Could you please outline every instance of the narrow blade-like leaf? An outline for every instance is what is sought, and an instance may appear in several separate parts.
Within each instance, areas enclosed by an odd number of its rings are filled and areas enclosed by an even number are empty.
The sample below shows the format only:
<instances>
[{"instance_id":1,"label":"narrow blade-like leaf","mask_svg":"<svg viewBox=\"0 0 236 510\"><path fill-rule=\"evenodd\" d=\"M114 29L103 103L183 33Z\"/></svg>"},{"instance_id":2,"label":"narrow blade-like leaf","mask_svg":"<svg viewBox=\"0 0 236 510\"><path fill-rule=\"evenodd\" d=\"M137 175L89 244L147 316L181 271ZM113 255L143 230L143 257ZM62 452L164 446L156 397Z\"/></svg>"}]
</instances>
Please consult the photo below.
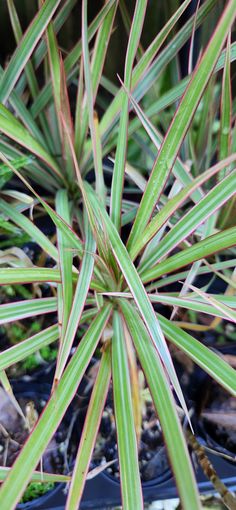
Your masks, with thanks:
<instances>
[{"instance_id":1,"label":"narrow blade-like leaf","mask_svg":"<svg viewBox=\"0 0 236 510\"><path fill-rule=\"evenodd\" d=\"M224 179L216 186L197 204L188 211L170 230L159 243L159 244L155 251L151 252L140 269L140 275L143 270L156 264L161 258L165 257L177 246L185 239L192 234L197 227L208 219L210 215L213 215L217 209L221 206L235 193L236 183L236 171L234 171Z\"/></svg>"},{"instance_id":2,"label":"narrow blade-like leaf","mask_svg":"<svg viewBox=\"0 0 236 510\"><path fill-rule=\"evenodd\" d=\"M144 230L150 218L152 211L155 206L176 158L195 111L216 64L218 58L228 32L234 20L236 12L236 0L230 0L225 9L223 14L198 66L195 71L177 110L168 132L155 162L132 229L128 243L129 248L141 234Z\"/></svg>"},{"instance_id":3,"label":"narrow blade-like leaf","mask_svg":"<svg viewBox=\"0 0 236 510\"><path fill-rule=\"evenodd\" d=\"M66 510L77 510L79 507L86 478L99 427L102 413L105 404L111 376L111 362L110 349L107 348L102 357L98 373L94 385L88 408L78 451L72 477L66 506Z\"/></svg>"},{"instance_id":4,"label":"narrow blade-like leaf","mask_svg":"<svg viewBox=\"0 0 236 510\"><path fill-rule=\"evenodd\" d=\"M224 231L214 234L184 250L174 255L159 263L158 265L143 272L142 277L142 281L145 282L158 278L165 274L167 274L180 268L213 254L236 245L236 227L233 227Z\"/></svg>"},{"instance_id":5,"label":"narrow blade-like leaf","mask_svg":"<svg viewBox=\"0 0 236 510\"><path fill-rule=\"evenodd\" d=\"M196 363L220 384L229 392L234 396L236 396L236 383L235 370L220 356L183 330L164 317L158 314L159 320L165 334L167 338L183 351Z\"/></svg>"},{"instance_id":6,"label":"narrow blade-like leaf","mask_svg":"<svg viewBox=\"0 0 236 510\"><path fill-rule=\"evenodd\" d=\"M70 315L68 316L68 320L65 324L65 330L60 347L55 375L55 380L59 380L67 361L70 352L84 307L92 276L94 264L94 255L96 248L96 244L94 240L90 226L86 216L85 219L85 233L86 237L84 254L81 266Z\"/></svg>"},{"instance_id":7,"label":"narrow blade-like leaf","mask_svg":"<svg viewBox=\"0 0 236 510\"><path fill-rule=\"evenodd\" d=\"M32 474L40 459L43 452L61 421L76 392L77 388L93 354L110 314L111 307L108 305L100 311L81 341L76 351L66 369L61 380L55 388L43 412L14 464L6 480L1 487L0 492L0 497L3 508L10 510L14 510L30 479Z\"/></svg>"},{"instance_id":8,"label":"narrow blade-like leaf","mask_svg":"<svg viewBox=\"0 0 236 510\"><path fill-rule=\"evenodd\" d=\"M48 345L57 340L59 336L59 329L57 324L56 324L19 343L12 347L0 353L0 371L6 369L10 366L24 359L28 356L37 351L43 347Z\"/></svg>"},{"instance_id":9,"label":"narrow blade-like leaf","mask_svg":"<svg viewBox=\"0 0 236 510\"><path fill-rule=\"evenodd\" d=\"M62 231L58 227L57 232L59 259L59 265L61 273L62 284L58 288L58 307L59 321L61 324L61 342L63 339L69 315L70 314L73 296L72 264L73 258L73 254L70 248L70 244ZM56 196L56 208L59 215L70 225L71 221L70 205L68 199L67 190L59 190Z\"/></svg>"},{"instance_id":10,"label":"narrow blade-like leaf","mask_svg":"<svg viewBox=\"0 0 236 510\"><path fill-rule=\"evenodd\" d=\"M160 420L172 467L182 503L185 509L193 509L200 510L201 506L199 498L195 479L183 432L180 424L176 409L176 405L171 392L170 386L161 362L151 342L146 329L135 308L125 300L121 300L120 303L127 325L129 329L143 370Z\"/></svg>"},{"instance_id":11,"label":"narrow blade-like leaf","mask_svg":"<svg viewBox=\"0 0 236 510\"><path fill-rule=\"evenodd\" d=\"M129 97L125 94L122 99L122 106L118 136L114 168L113 173L111 193L111 203L110 207L112 220L118 230L120 230L121 214L121 206L123 186L125 171L125 166L127 143L129 112ZM137 0L133 17L126 55L125 63L124 80L125 87L130 91L132 80L132 70L136 53L139 43L147 6L147 0Z\"/></svg>"},{"instance_id":12,"label":"narrow blade-like leaf","mask_svg":"<svg viewBox=\"0 0 236 510\"><path fill-rule=\"evenodd\" d=\"M118 312L114 312L113 319L112 356L112 373L114 402L118 449L121 483L122 502L124 508L141 510L143 507L142 493L138 460L138 452L133 409L127 351L124 335L124 331L121 318Z\"/></svg>"},{"instance_id":13,"label":"narrow blade-like leaf","mask_svg":"<svg viewBox=\"0 0 236 510\"><path fill-rule=\"evenodd\" d=\"M33 482L45 483L50 482L55 482L61 483L70 481L70 476L63 475L57 474L47 473L43 471L35 471L32 473L31 480ZM0 467L0 480L3 481L6 479L9 473L11 468L7 467Z\"/></svg>"},{"instance_id":14,"label":"narrow blade-like leaf","mask_svg":"<svg viewBox=\"0 0 236 510\"><path fill-rule=\"evenodd\" d=\"M100 228L106 228L114 255L119 265L141 314L152 339L154 344L158 351L162 359L180 401L187 415L188 413L182 393L169 351L163 334L156 317L152 306L140 279L137 271L131 260L125 247L121 240L116 228L109 217L105 209L103 209L91 187L85 182L85 187L88 199L96 215L97 220L100 224Z\"/></svg>"},{"instance_id":15,"label":"narrow blade-like leaf","mask_svg":"<svg viewBox=\"0 0 236 510\"><path fill-rule=\"evenodd\" d=\"M8 65L0 82L0 102L6 102L16 82L40 39L46 27L53 15L61 0L45 0L44 4L35 17L23 37L20 44L19 44Z\"/></svg>"},{"instance_id":16,"label":"narrow blade-like leaf","mask_svg":"<svg viewBox=\"0 0 236 510\"><path fill-rule=\"evenodd\" d=\"M0 305L0 325L5 324L10 322L44 314L48 313L55 312L57 308L57 303L56 298L51 297L49 298L43 298L26 300L8 303L6 304Z\"/></svg>"}]
</instances>

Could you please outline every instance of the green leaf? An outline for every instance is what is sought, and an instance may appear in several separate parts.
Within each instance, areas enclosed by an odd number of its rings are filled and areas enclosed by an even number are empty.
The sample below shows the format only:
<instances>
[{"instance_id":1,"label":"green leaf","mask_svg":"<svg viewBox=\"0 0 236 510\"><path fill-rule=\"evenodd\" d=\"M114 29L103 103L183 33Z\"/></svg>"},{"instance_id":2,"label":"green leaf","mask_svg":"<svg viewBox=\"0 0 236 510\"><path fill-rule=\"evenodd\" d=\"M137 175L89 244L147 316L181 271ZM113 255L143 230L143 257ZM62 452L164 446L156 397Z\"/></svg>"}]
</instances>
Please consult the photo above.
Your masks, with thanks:
<instances>
[{"instance_id":1,"label":"green leaf","mask_svg":"<svg viewBox=\"0 0 236 510\"><path fill-rule=\"evenodd\" d=\"M80 39L78 42L70 52L67 56L65 60L65 71L67 76L67 80L69 83L78 71L74 72L74 66L78 63L81 56L82 50L82 42ZM47 104L51 99L52 93L52 87L51 82L48 82L41 92L36 100L33 104L31 110L33 117L36 118L40 112L44 109ZM100 11L96 17L92 22L88 29L88 36L89 42L91 41L98 29L104 18L111 8L116 0L108 0Z\"/></svg>"},{"instance_id":2,"label":"green leaf","mask_svg":"<svg viewBox=\"0 0 236 510\"><path fill-rule=\"evenodd\" d=\"M230 154L231 132L232 101L231 82L230 64L231 40L231 33L229 33L227 41L226 56L224 69L223 76L222 86L221 109L220 137L220 145L219 158L223 159ZM219 176L219 179L225 175L225 171L222 171Z\"/></svg>"},{"instance_id":3,"label":"green leaf","mask_svg":"<svg viewBox=\"0 0 236 510\"><path fill-rule=\"evenodd\" d=\"M169 273L203 258L236 245L236 226L210 236L186 249L181 251L161 262L158 265L144 271L142 275L142 281L147 282Z\"/></svg>"},{"instance_id":4,"label":"green leaf","mask_svg":"<svg viewBox=\"0 0 236 510\"><path fill-rule=\"evenodd\" d=\"M10 322L44 314L54 312L57 310L57 302L56 298L51 297L49 298L44 298L34 299L12 302L6 304L0 305L0 324L5 324Z\"/></svg>"},{"instance_id":5,"label":"green leaf","mask_svg":"<svg viewBox=\"0 0 236 510\"><path fill-rule=\"evenodd\" d=\"M31 477L31 481L36 482L42 483L51 482L56 482L61 483L70 481L70 476L55 474L47 473L43 471L34 471ZM0 467L0 480L3 481L6 479L9 473L11 468L7 467Z\"/></svg>"},{"instance_id":6,"label":"green leaf","mask_svg":"<svg viewBox=\"0 0 236 510\"><path fill-rule=\"evenodd\" d=\"M235 370L220 356L183 330L164 317L159 314L158 315L159 320L164 332L165 336L173 343L184 352L196 363L230 393L234 396L236 396L236 383Z\"/></svg>"},{"instance_id":7,"label":"green leaf","mask_svg":"<svg viewBox=\"0 0 236 510\"><path fill-rule=\"evenodd\" d=\"M199 225L204 222L235 193L236 183L236 171L234 171L224 179L217 185L201 200L185 214L182 217L170 230L159 243L155 251L151 252L140 267L140 275L146 269L154 265L162 258L167 256L169 252L173 250L177 246L185 239L192 234Z\"/></svg>"},{"instance_id":8,"label":"green leaf","mask_svg":"<svg viewBox=\"0 0 236 510\"><path fill-rule=\"evenodd\" d=\"M106 188L104 180L103 166L102 151L102 147L100 133L99 121L96 112L94 112L94 163L95 167L96 187L96 191L98 196L103 204L105 204L106 198ZM96 165L95 163L96 160Z\"/></svg>"},{"instance_id":9,"label":"green leaf","mask_svg":"<svg viewBox=\"0 0 236 510\"><path fill-rule=\"evenodd\" d=\"M48 282L61 282L61 276L60 271L56 269L35 267L33 268L8 268L6 272L6 268L0 268L0 285L12 284L23 283Z\"/></svg>"},{"instance_id":10,"label":"green leaf","mask_svg":"<svg viewBox=\"0 0 236 510\"><path fill-rule=\"evenodd\" d=\"M165 184L167 178L171 170L179 150L201 97L210 78L215 66L228 32L233 22L236 11L236 0L230 0L227 5L214 33L207 47L199 64L196 68L178 108L169 130L165 138L153 167L152 172L142 199L127 245L129 249L143 232L148 222L156 203Z\"/></svg>"},{"instance_id":11,"label":"green leaf","mask_svg":"<svg viewBox=\"0 0 236 510\"><path fill-rule=\"evenodd\" d=\"M128 359L124 335L122 320L118 312L114 312L113 317L112 359L112 375L114 398L114 403L117 439L121 484L122 502L125 509L143 509L143 502L138 459L138 451L134 419L134 414L132 402L131 387L129 372Z\"/></svg>"},{"instance_id":12,"label":"green leaf","mask_svg":"<svg viewBox=\"0 0 236 510\"><path fill-rule=\"evenodd\" d=\"M87 192L87 197L95 213L98 222L100 222L100 228L106 229L113 253L119 265L145 323L155 346L162 359L182 406L188 416L188 414L185 403L168 348L163 334L155 315L153 308L147 295L144 287L140 279L137 271L130 258L126 249L121 240L116 228L109 217L106 211L99 202L91 187L87 183L83 183Z\"/></svg>"},{"instance_id":13,"label":"green leaf","mask_svg":"<svg viewBox=\"0 0 236 510\"><path fill-rule=\"evenodd\" d=\"M59 121L59 112L61 108L60 102L61 96L61 82L60 59L59 50L57 40L55 35L53 23L51 21L48 25L46 32L47 38L48 56L50 68L51 80L53 92L55 107L58 117Z\"/></svg>"},{"instance_id":14,"label":"green leaf","mask_svg":"<svg viewBox=\"0 0 236 510\"><path fill-rule=\"evenodd\" d=\"M8 98L21 73L40 39L46 27L53 15L61 0L45 0L43 5L25 33L21 41L11 59L0 82L0 101L4 103Z\"/></svg>"},{"instance_id":15,"label":"green leaf","mask_svg":"<svg viewBox=\"0 0 236 510\"><path fill-rule=\"evenodd\" d=\"M28 439L16 460L6 480L2 485L0 491L0 497L3 508L10 510L14 510L30 479L33 472L50 440L62 419L66 410L70 404L97 345L110 314L111 308L108 304L98 314L80 342L77 349L58 384L55 388L45 408Z\"/></svg>"},{"instance_id":16,"label":"green leaf","mask_svg":"<svg viewBox=\"0 0 236 510\"><path fill-rule=\"evenodd\" d=\"M59 335L59 331L58 324L56 324L19 343L12 347L0 353L0 371L6 369L12 365L24 359L28 356L32 354L37 351L43 347L48 345L58 340Z\"/></svg>"},{"instance_id":17,"label":"green leaf","mask_svg":"<svg viewBox=\"0 0 236 510\"><path fill-rule=\"evenodd\" d=\"M158 55L158 51L171 30L175 25L182 13L186 8L189 2L184 2L170 19L148 48L134 69L132 79L132 90L137 101L145 95L149 89L156 81L159 74L177 53L191 35L194 18L194 16L178 31L176 35L164 49ZM122 99L124 91L120 89L106 111L101 121L101 135L104 143L106 141L112 127L117 121L119 117L122 105ZM196 27L200 26L203 21L215 4L217 0L206 0L197 13ZM83 167L85 167L90 160L91 154L90 144L89 143L83 159ZM152 62L156 56L156 59ZM116 145L116 137L115 142Z\"/></svg>"},{"instance_id":18,"label":"green leaf","mask_svg":"<svg viewBox=\"0 0 236 510\"><path fill-rule=\"evenodd\" d=\"M221 154L230 154L230 151L232 143L232 137L233 137L231 128L232 126L232 101L231 78L231 71L230 67L231 57L231 46L230 42L231 38L231 33L229 33L227 42L225 63L223 75L222 85L221 108L220 135L220 148L219 153L221 158ZM230 200L219 214L219 224L221 228L230 225L230 218L234 213L235 197ZM225 167L219 175L219 179L225 175L229 171L229 167Z\"/></svg>"},{"instance_id":19,"label":"green leaf","mask_svg":"<svg viewBox=\"0 0 236 510\"><path fill-rule=\"evenodd\" d=\"M59 257L59 266L61 273L62 284L58 286L58 317L61 328L61 343L63 340L72 304L73 294L72 266L73 258L73 254L70 248L70 244L62 231L58 227L57 232L57 237ZM67 191L62 189L57 192L56 199L56 209L58 214L70 225L71 223L71 215Z\"/></svg>"},{"instance_id":20,"label":"green leaf","mask_svg":"<svg viewBox=\"0 0 236 510\"><path fill-rule=\"evenodd\" d=\"M123 186L125 170L125 165L127 145L129 110L129 100L126 94L122 98L122 107L118 135L114 168L113 173L111 192L111 203L110 207L111 211L111 218L118 231L120 230L121 220L121 207ZM135 6L128 44L125 61L124 80L125 87L130 90L132 83L132 71L135 58L140 39L147 6L147 0L137 0Z\"/></svg>"},{"instance_id":21,"label":"green leaf","mask_svg":"<svg viewBox=\"0 0 236 510\"><path fill-rule=\"evenodd\" d=\"M21 118L24 124L26 124L26 119L30 122L30 126L33 127L33 132L32 130L33 137L36 133L36 137L43 146L47 149L47 146L51 151L55 150L51 141L49 126L45 115L42 111L39 118L41 126L44 132L44 138L41 136L36 124L28 109L24 106L24 102L20 98L13 90L9 98L10 102L14 102L21 114ZM19 18L13 1L14 0L7 0L9 13L13 30L17 44L18 46L23 36ZM28 82L31 95L34 100L39 93L39 88L36 75L31 61L29 60L24 69L25 74Z\"/></svg>"},{"instance_id":22,"label":"green leaf","mask_svg":"<svg viewBox=\"0 0 236 510\"><path fill-rule=\"evenodd\" d=\"M83 113L81 123L80 139L76 141L77 151L79 157L81 154L88 127L88 118L90 127L92 142L93 146L95 170L96 170L96 146L94 143L95 136L93 122L94 106L102 72L111 34L118 1L116 0L102 21L97 32L92 55L91 65L90 67L89 48L89 29L87 26L86 14L87 8L84 3L83 25L82 36L83 54L84 66L85 86L87 94L87 101L83 103Z\"/></svg>"},{"instance_id":23,"label":"green leaf","mask_svg":"<svg viewBox=\"0 0 236 510\"><path fill-rule=\"evenodd\" d=\"M85 233L86 239L85 244L85 248L75 292L71 310L66 323L65 324L65 328L64 335L61 342L57 361L57 365L55 375L55 381L60 379L67 361L79 324L89 289L90 283L92 276L94 264L94 256L96 249L96 244L93 238L92 232L86 216L85 217ZM67 278L66 272L64 277Z\"/></svg>"},{"instance_id":24,"label":"green leaf","mask_svg":"<svg viewBox=\"0 0 236 510\"><path fill-rule=\"evenodd\" d=\"M142 249L159 230L164 226L167 221L172 215L190 196L193 197L194 190L196 190L213 175L221 170L225 163L224 162L220 162L193 180L172 198L168 198L168 200L166 203L156 214L149 223L144 232L142 237L140 237L132 247L130 251L130 256L133 260ZM226 160L230 162L235 161L236 153ZM140 267L145 265L141 263ZM145 262L146 264L146 257Z\"/></svg>"},{"instance_id":25,"label":"green leaf","mask_svg":"<svg viewBox=\"0 0 236 510\"><path fill-rule=\"evenodd\" d=\"M6 217L10 219L23 230L51 257L56 261L58 261L58 252L56 248L43 232L41 232L39 228L23 214L16 210L13 205L8 204L5 200L0 199L0 211L3 212Z\"/></svg>"},{"instance_id":26,"label":"green leaf","mask_svg":"<svg viewBox=\"0 0 236 510\"><path fill-rule=\"evenodd\" d=\"M87 474L89 469L90 462L100 424L103 409L106 401L111 375L111 362L110 349L107 348L102 356L98 373L94 384L87 411L79 446L72 477L68 496L66 506L66 510L77 510L79 507Z\"/></svg>"},{"instance_id":27,"label":"green leaf","mask_svg":"<svg viewBox=\"0 0 236 510\"><path fill-rule=\"evenodd\" d=\"M55 177L60 184L64 180L59 167L54 159L44 148L28 131L3 105L0 105L0 131L9 137L10 139L15 141L37 156L49 166Z\"/></svg>"},{"instance_id":28,"label":"green leaf","mask_svg":"<svg viewBox=\"0 0 236 510\"><path fill-rule=\"evenodd\" d=\"M127 300L120 300L119 302L136 349L138 357L144 372L162 428L169 457L175 478L181 500L184 508L200 510L201 506L195 481L193 471L184 436L176 410L176 406L165 371L143 323L134 306L127 302Z\"/></svg>"}]
</instances>

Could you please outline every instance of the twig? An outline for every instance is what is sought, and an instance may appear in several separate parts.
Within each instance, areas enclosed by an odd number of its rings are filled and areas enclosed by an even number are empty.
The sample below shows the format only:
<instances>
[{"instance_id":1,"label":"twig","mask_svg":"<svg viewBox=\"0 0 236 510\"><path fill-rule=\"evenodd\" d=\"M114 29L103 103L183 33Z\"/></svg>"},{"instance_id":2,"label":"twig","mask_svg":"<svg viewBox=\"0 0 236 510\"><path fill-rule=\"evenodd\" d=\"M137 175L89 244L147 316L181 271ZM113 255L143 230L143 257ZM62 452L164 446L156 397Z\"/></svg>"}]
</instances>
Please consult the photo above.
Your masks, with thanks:
<instances>
[{"instance_id":1,"label":"twig","mask_svg":"<svg viewBox=\"0 0 236 510\"><path fill-rule=\"evenodd\" d=\"M64 443L64 452L63 450L64 458L64 470L66 467L66 471L69 472L69 467L68 463L67 456L68 451L69 443L73 429L73 428L79 412L79 410L78 410L76 411L75 411L72 417L65 442Z\"/></svg>"},{"instance_id":2,"label":"twig","mask_svg":"<svg viewBox=\"0 0 236 510\"><path fill-rule=\"evenodd\" d=\"M194 451L205 475L211 482L216 490L219 494L222 500L226 507L230 510L236 510L236 498L228 489L225 484L221 481L216 472L208 457L204 448L198 441L194 435L189 431L191 430L186 430L186 434L187 440L189 444Z\"/></svg>"}]
</instances>

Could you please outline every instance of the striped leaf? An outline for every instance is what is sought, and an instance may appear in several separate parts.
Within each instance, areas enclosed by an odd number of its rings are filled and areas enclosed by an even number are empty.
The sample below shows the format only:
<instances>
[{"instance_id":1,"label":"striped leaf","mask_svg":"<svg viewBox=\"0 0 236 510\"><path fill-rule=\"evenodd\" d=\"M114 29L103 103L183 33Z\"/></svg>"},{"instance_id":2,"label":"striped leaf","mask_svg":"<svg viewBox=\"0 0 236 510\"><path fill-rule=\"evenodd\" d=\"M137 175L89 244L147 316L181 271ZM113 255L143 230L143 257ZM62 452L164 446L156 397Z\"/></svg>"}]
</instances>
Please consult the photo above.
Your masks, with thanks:
<instances>
[{"instance_id":1,"label":"striped leaf","mask_svg":"<svg viewBox=\"0 0 236 510\"><path fill-rule=\"evenodd\" d=\"M100 365L98 374L94 383L93 389L86 415L79 447L75 463L65 510L77 510L79 507L87 474L89 469L90 462L96 439L100 423L102 413L105 403L109 386L111 374L111 359L110 350L108 347L103 354Z\"/></svg>"},{"instance_id":2,"label":"striped leaf","mask_svg":"<svg viewBox=\"0 0 236 510\"><path fill-rule=\"evenodd\" d=\"M30 57L34 49L35 48L60 2L60 0L45 0L45 1L26 32L11 59L0 82L0 102L6 102L13 88Z\"/></svg>"},{"instance_id":3,"label":"striped leaf","mask_svg":"<svg viewBox=\"0 0 236 510\"><path fill-rule=\"evenodd\" d=\"M144 283L162 276L194 262L209 256L210 255L219 252L236 245L236 227L231 227L233 228L212 235L201 241L192 245L192 246L173 255L152 268L145 270L142 274L142 280Z\"/></svg>"},{"instance_id":4,"label":"striped leaf","mask_svg":"<svg viewBox=\"0 0 236 510\"><path fill-rule=\"evenodd\" d=\"M183 432L179 420L176 409L176 405L171 391L170 386L161 362L153 346L147 331L135 308L125 300L120 300L120 305L132 337L138 357L144 372L162 428L168 451L169 457L183 506L183 508L200 510L201 506L198 494L196 483Z\"/></svg>"},{"instance_id":5,"label":"striped leaf","mask_svg":"<svg viewBox=\"0 0 236 510\"><path fill-rule=\"evenodd\" d=\"M44 410L20 453L17 458L7 478L0 488L0 497L3 507L9 510L14 510L30 479L33 472L50 440L62 419L74 395L96 347L110 314L110 306L107 306L101 310L80 342L76 352L72 358L65 371L61 380L55 388Z\"/></svg>"},{"instance_id":6,"label":"striped leaf","mask_svg":"<svg viewBox=\"0 0 236 510\"><path fill-rule=\"evenodd\" d=\"M155 162L133 226L128 243L128 249L132 246L144 230L148 222L153 210L164 187L167 178L171 170L181 145L202 95L214 69L221 50L234 19L236 12L236 0L230 0L225 9L223 14L199 64L193 74L191 81L188 86L177 110L168 132Z\"/></svg>"},{"instance_id":7,"label":"striped leaf","mask_svg":"<svg viewBox=\"0 0 236 510\"><path fill-rule=\"evenodd\" d=\"M121 483L122 502L125 509L143 509L142 493L138 460L138 452L134 416L134 411L132 402L131 385L129 371L127 349L125 342L122 320L118 312L114 312L113 317L112 359L112 375L114 399L114 404L118 449Z\"/></svg>"}]
</instances>

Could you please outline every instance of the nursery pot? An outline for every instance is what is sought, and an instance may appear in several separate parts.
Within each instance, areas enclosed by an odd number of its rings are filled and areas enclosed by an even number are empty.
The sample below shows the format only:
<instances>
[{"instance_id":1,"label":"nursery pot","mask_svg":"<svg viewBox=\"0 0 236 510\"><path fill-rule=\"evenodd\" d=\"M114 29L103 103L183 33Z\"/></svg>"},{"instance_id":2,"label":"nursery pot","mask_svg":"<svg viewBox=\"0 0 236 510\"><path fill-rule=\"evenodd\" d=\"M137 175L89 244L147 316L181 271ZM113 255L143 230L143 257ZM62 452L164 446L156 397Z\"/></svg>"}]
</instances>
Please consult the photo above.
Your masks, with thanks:
<instances>
[{"instance_id":1,"label":"nursery pot","mask_svg":"<svg viewBox=\"0 0 236 510\"><path fill-rule=\"evenodd\" d=\"M104 471L92 479L87 480L82 500L79 508L82 510L104 508L121 505L121 496L120 481ZM144 501L147 502L177 497L178 495L174 479L169 468L150 480L142 483ZM16 508L20 510L36 509L41 510L64 510L66 503L66 484L55 484L54 488L35 500L18 504ZM207 455L215 468L219 476L226 485L233 490L236 489L236 468L234 464L212 453ZM31 399L37 394L45 401L48 399L50 391L50 385L35 383L28 384L23 381L18 381L13 383L14 393L18 399L21 395ZM206 479L200 467L194 464L195 473L199 489L201 493L214 492L211 482ZM79 415L77 426L78 441L85 414L85 409L82 409ZM205 443L204 432L201 427L198 427L197 436L200 442ZM70 409L65 416L64 420L69 423L71 414Z\"/></svg>"},{"instance_id":2,"label":"nursery pot","mask_svg":"<svg viewBox=\"0 0 236 510\"><path fill-rule=\"evenodd\" d=\"M140 439L139 458L140 469L142 476L143 495L146 502L150 502L158 498L159 489L168 485L172 477L167 455L162 436L162 434L157 425L158 420L155 414L153 405L149 402L145 406L145 413L143 417L143 425ZM117 467L119 462L115 462L97 476L86 482L84 493L80 508L82 509L91 508L104 508L121 504L121 490L119 474ZM101 459L108 461L118 459L115 427L114 423L113 406L112 396L109 394L102 418L90 468L91 469L101 465Z\"/></svg>"},{"instance_id":3,"label":"nursery pot","mask_svg":"<svg viewBox=\"0 0 236 510\"><path fill-rule=\"evenodd\" d=\"M121 505L121 496L120 481L109 474L105 470L94 478L86 482L84 493L80 508L84 510L89 509L107 508ZM169 467L167 470L150 480L142 483L143 495L145 503L150 503L153 501L178 497L178 493L173 475ZM219 457L217 453L207 453L208 458L216 470L220 478L229 489L236 490L236 464ZM193 466L199 490L202 493L214 493L214 488L211 482L206 478L202 470L201 466L194 462ZM190 381L189 386L194 382L195 386L202 385L208 376L201 369L196 368ZM195 427L197 440L201 443L205 443L203 431L201 427ZM190 391L192 404L195 404L193 399L197 398L198 388L195 388L194 391ZM61 506L56 510L63 510ZM181 375L179 368L179 375Z\"/></svg>"},{"instance_id":4,"label":"nursery pot","mask_svg":"<svg viewBox=\"0 0 236 510\"><path fill-rule=\"evenodd\" d=\"M16 510L27 510L31 509L44 510L51 510L58 507L58 505L65 505L65 493L66 483L55 483L53 488L50 489L41 496L29 501L22 503L18 503ZM43 384L32 382L28 383L24 381L12 381L12 385L14 394L19 401L21 398L26 399L26 402L31 401L35 402L36 405L40 405L40 402L46 403L49 398L51 387L50 385L43 383ZM71 453L75 457L81 430L80 430L78 421L76 418L70 440L71 448ZM59 432L62 437L66 437L66 432L70 424L72 416L72 406L70 406L62 422L64 426L63 428L59 427ZM58 432L53 436L58 438L57 443L58 447L55 452L55 455L58 455L60 446ZM49 470L44 468L46 472ZM71 466L71 461L69 465Z\"/></svg>"},{"instance_id":5,"label":"nursery pot","mask_svg":"<svg viewBox=\"0 0 236 510\"><path fill-rule=\"evenodd\" d=\"M208 376L205 373L201 375L201 382L198 393L199 395L199 400L196 404L196 429L205 444L216 451L227 456L226 462L228 462L236 472L236 404L235 399ZM236 358L236 345L234 343L216 347L220 355L232 356ZM204 395L204 399L200 398L200 394ZM230 460L232 457L232 463ZM204 387L204 392L202 391Z\"/></svg>"}]
</instances>

